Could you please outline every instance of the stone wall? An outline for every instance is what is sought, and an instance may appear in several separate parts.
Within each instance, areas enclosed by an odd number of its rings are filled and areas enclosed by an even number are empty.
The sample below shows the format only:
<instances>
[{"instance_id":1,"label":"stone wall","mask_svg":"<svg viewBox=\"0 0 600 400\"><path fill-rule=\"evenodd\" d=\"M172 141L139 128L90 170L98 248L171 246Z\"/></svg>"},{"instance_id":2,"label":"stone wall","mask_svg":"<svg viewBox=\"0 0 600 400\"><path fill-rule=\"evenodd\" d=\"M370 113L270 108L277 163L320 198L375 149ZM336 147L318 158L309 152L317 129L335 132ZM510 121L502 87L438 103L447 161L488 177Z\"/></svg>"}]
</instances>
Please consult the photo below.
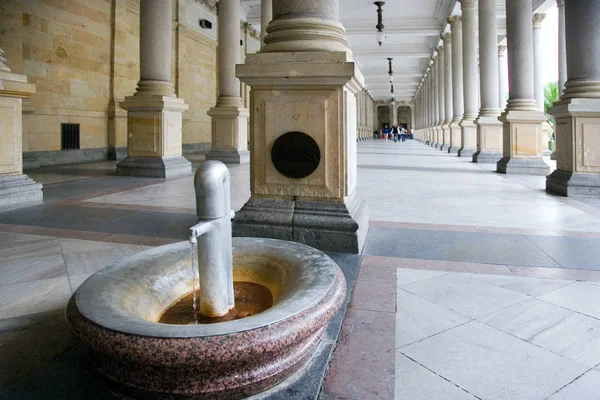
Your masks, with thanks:
<instances>
[{"instance_id":1,"label":"stone wall","mask_svg":"<svg viewBox=\"0 0 600 400\"><path fill-rule=\"evenodd\" d=\"M0 42L13 72L25 74L37 85L37 92L24 107L23 132L23 151L35 156L41 165L77 162L126 155L126 112L118 105L124 98L134 93L139 76L139 0L0 0ZM183 115L183 135L184 151L206 150L211 146L211 122L207 112L217 101L217 42L198 27L188 25L185 14L192 7L201 7L214 16L214 11L193 0L172 0L174 8L172 78L179 97L183 98L190 107ZM61 151L61 123L80 123L80 150ZM243 61L246 51L253 52L261 46L253 27L243 24L241 53Z\"/></svg>"}]
</instances>

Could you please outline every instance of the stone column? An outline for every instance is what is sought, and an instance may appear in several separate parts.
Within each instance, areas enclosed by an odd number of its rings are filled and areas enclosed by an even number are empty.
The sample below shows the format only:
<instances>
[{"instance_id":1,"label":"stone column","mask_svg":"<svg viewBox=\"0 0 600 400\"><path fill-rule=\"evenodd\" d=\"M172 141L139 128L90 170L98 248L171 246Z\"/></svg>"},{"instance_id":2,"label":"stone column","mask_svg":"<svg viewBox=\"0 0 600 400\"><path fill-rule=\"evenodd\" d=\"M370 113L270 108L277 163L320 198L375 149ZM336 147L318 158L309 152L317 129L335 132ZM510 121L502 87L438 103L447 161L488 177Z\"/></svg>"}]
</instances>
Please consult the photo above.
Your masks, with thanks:
<instances>
[{"instance_id":1,"label":"stone column","mask_svg":"<svg viewBox=\"0 0 600 400\"><path fill-rule=\"evenodd\" d=\"M42 185L34 181L23 173L23 158L22 102L36 92L36 86L28 81L28 76L12 73L3 54L3 50L0 47L0 211L2 211L39 204L43 201Z\"/></svg>"},{"instance_id":2,"label":"stone column","mask_svg":"<svg viewBox=\"0 0 600 400\"><path fill-rule=\"evenodd\" d=\"M444 140L444 144L440 150L447 150L450 146L450 125L452 121L453 111L452 86L452 42L450 33L445 33L441 35L444 45L444 119L443 132Z\"/></svg>"},{"instance_id":3,"label":"stone column","mask_svg":"<svg viewBox=\"0 0 600 400\"><path fill-rule=\"evenodd\" d=\"M358 253L362 250L368 230L368 207L356 191L357 168L356 133L356 96L364 87L363 77L352 60L347 46L343 27L339 20L339 0L279 0L273 2L273 16L261 53L247 55L246 63L237 66L237 76L251 87L251 197L233 219L233 236L253 236L296 241L325 251Z\"/></svg>"},{"instance_id":4,"label":"stone column","mask_svg":"<svg viewBox=\"0 0 600 400\"><path fill-rule=\"evenodd\" d=\"M558 48L559 76L558 83L559 97L561 96L564 90L564 86L567 79L567 58L566 47L565 24L565 13L564 8L565 4L565 0L557 0L558 22Z\"/></svg>"},{"instance_id":5,"label":"stone column","mask_svg":"<svg viewBox=\"0 0 600 400\"><path fill-rule=\"evenodd\" d=\"M508 86L508 76L506 55L506 51L507 47L504 45L498 45L498 60L499 82L499 107L501 111L505 111L507 100L507 92L506 90Z\"/></svg>"},{"instance_id":6,"label":"stone column","mask_svg":"<svg viewBox=\"0 0 600 400\"><path fill-rule=\"evenodd\" d=\"M261 0L261 49L264 45L264 40L267 35L267 27L272 19L272 0Z\"/></svg>"},{"instance_id":7,"label":"stone column","mask_svg":"<svg viewBox=\"0 0 600 400\"><path fill-rule=\"evenodd\" d=\"M544 112L544 98L543 75L543 70L544 56L542 46L543 39L542 34L542 23L546 16L546 14L535 13L532 18L533 30L534 65L534 97L540 111Z\"/></svg>"},{"instance_id":8,"label":"stone column","mask_svg":"<svg viewBox=\"0 0 600 400\"><path fill-rule=\"evenodd\" d=\"M444 47L439 45L436 49L438 53L437 81L438 89L438 123L437 121L438 129L438 147L441 151L446 145L444 136L445 122L445 87L444 83L445 65L445 60Z\"/></svg>"},{"instance_id":9,"label":"stone column","mask_svg":"<svg viewBox=\"0 0 600 400\"><path fill-rule=\"evenodd\" d=\"M390 104L390 132L392 127L392 126L397 123L397 114L396 103L395 101L391 101Z\"/></svg>"},{"instance_id":10,"label":"stone column","mask_svg":"<svg viewBox=\"0 0 600 400\"><path fill-rule=\"evenodd\" d=\"M172 3L161 0L140 0L140 79L135 94L126 98L121 104L122 109L127 110L128 154L126 158L117 164L117 175L169 178L192 173L191 163L182 157L182 114L188 107L182 99L177 98L171 80L172 38Z\"/></svg>"},{"instance_id":11,"label":"stone column","mask_svg":"<svg viewBox=\"0 0 600 400\"><path fill-rule=\"evenodd\" d=\"M567 80L562 98L548 111L556 118L557 138L556 154L557 168L546 180L546 191L566 196L600 196L600 103L600 60L598 56L600 49L600 2L592 0L568 0L565 5L565 28L567 48Z\"/></svg>"},{"instance_id":12,"label":"stone column","mask_svg":"<svg viewBox=\"0 0 600 400\"><path fill-rule=\"evenodd\" d=\"M534 95L538 108L541 112L545 112L544 107L544 93L543 70L544 56L542 46L543 39L542 34L542 23L546 16L546 14L535 13L532 18L533 28L534 54ZM543 123L543 133L540 137L540 143L543 155L550 155L549 145L548 141L551 128L547 121Z\"/></svg>"},{"instance_id":13,"label":"stone column","mask_svg":"<svg viewBox=\"0 0 600 400\"><path fill-rule=\"evenodd\" d=\"M485 163L495 163L502 158L502 124L498 119L501 113L498 103L499 99L499 82L498 59L496 0L479 0L479 53L481 106L476 124L477 128L477 152L473 155L472 162Z\"/></svg>"},{"instance_id":14,"label":"stone column","mask_svg":"<svg viewBox=\"0 0 600 400\"><path fill-rule=\"evenodd\" d=\"M504 173L547 175L549 171L549 167L542 159L540 140L542 134L542 124L546 119L545 115L538 110L534 97L533 38L533 31L531 14L532 6L532 0L506 0L507 39L509 67L509 98L506 111L502 115L500 119L503 123L503 157L497 164L497 172Z\"/></svg>"},{"instance_id":15,"label":"stone column","mask_svg":"<svg viewBox=\"0 0 600 400\"><path fill-rule=\"evenodd\" d=\"M249 113L247 109L243 108L240 93L240 81L235 75L235 69L240 60L240 48L239 44L240 32L239 16L240 6L240 0L220 0L219 5L219 45L218 49L219 87L219 95L216 106L207 113L212 119L212 148L206 156L206 160L217 160L227 163L238 164L249 163L250 155L247 148L248 136L248 121Z\"/></svg>"},{"instance_id":16,"label":"stone column","mask_svg":"<svg viewBox=\"0 0 600 400\"><path fill-rule=\"evenodd\" d=\"M464 98L462 60L463 56L462 49L462 20L460 15L453 15L448 18L450 25L452 40L452 121L450 124L450 147L448 147L448 153L453 153L457 154L462 145L460 122L463 116L465 107Z\"/></svg>"},{"instance_id":17,"label":"stone column","mask_svg":"<svg viewBox=\"0 0 600 400\"><path fill-rule=\"evenodd\" d=\"M471 158L476 151L477 141L477 126L474 124L478 114L478 102L479 95L477 81L477 44L476 17L475 5L478 0L459 0L461 4L463 31L462 43L463 45L463 77L464 99L464 112L463 117L460 123L461 131L462 145L458 152L458 156Z\"/></svg>"},{"instance_id":18,"label":"stone column","mask_svg":"<svg viewBox=\"0 0 600 400\"><path fill-rule=\"evenodd\" d=\"M432 104L432 139L431 146L437 148L439 140L438 127L439 108L438 97L437 83L438 59L437 55L432 57L431 82Z\"/></svg>"}]
</instances>

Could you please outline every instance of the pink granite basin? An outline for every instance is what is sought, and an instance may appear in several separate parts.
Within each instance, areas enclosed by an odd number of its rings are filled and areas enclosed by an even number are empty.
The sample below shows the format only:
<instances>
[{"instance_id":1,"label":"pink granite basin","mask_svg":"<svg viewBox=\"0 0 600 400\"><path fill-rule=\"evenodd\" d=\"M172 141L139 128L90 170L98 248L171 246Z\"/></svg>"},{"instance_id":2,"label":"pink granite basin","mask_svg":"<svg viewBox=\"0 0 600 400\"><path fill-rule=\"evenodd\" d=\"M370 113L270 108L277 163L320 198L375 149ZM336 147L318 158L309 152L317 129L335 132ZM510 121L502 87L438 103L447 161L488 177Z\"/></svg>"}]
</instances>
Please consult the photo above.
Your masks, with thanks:
<instances>
[{"instance_id":1,"label":"pink granite basin","mask_svg":"<svg viewBox=\"0 0 600 400\"><path fill-rule=\"evenodd\" d=\"M131 397L147 399L237 399L260 392L280 382L301 367L319 343L329 322L342 304L345 294L345 280L338 266L324 253L302 244L270 239L250 238L234 238L234 280L257 283L269 288L273 296L274 306L259 314L233 321L204 325L169 325L156 322L166 308L192 290L192 272L189 243L183 242L151 249L113 263L84 282L69 301L65 317L72 331L90 351L95 367L115 392Z\"/></svg>"}]
</instances>

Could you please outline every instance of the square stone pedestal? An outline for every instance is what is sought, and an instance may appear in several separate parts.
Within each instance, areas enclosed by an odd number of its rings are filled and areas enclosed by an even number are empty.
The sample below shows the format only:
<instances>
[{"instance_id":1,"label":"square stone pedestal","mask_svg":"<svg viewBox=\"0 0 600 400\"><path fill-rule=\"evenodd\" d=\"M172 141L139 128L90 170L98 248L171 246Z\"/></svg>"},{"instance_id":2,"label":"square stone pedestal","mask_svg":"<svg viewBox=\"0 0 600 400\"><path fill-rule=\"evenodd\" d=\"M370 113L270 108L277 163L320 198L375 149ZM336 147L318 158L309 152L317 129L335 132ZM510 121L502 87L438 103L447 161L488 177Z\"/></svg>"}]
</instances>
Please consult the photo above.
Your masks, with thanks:
<instances>
[{"instance_id":1,"label":"square stone pedestal","mask_svg":"<svg viewBox=\"0 0 600 400\"><path fill-rule=\"evenodd\" d=\"M503 158L497 162L497 172L501 173L514 174L546 175L550 172L550 168L543 160L541 152L540 137L542 134L542 124L546 119L544 113L537 111L508 110L500 116L500 120L503 124Z\"/></svg>"},{"instance_id":2,"label":"square stone pedestal","mask_svg":"<svg viewBox=\"0 0 600 400\"><path fill-rule=\"evenodd\" d=\"M475 122L477 126L477 152L472 157L472 161L476 163L496 163L502 158L503 152L503 141L502 137L503 133L503 124L498 120L498 116L480 116Z\"/></svg>"},{"instance_id":3,"label":"square stone pedestal","mask_svg":"<svg viewBox=\"0 0 600 400\"><path fill-rule=\"evenodd\" d=\"M22 118L22 101L35 93L35 85L27 82L27 76L8 72L0 72L0 211L23 207L41 203L43 199L42 185L30 179L27 175L23 175L22 143L23 139Z\"/></svg>"},{"instance_id":4,"label":"square stone pedestal","mask_svg":"<svg viewBox=\"0 0 600 400\"><path fill-rule=\"evenodd\" d=\"M600 99L568 99L555 104L549 111L556 119L556 150L557 170L547 177L546 184L546 191L565 196L600 196Z\"/></svg>"},{"instance_id":5,"label":"square stone pedestal","mask_svg":"<svg viewBox=\"0 0 600 400\"><path fill-rule=\"evenodd\" d=\"M234 106L223 106L217 105L207 113L212 119L212 143L213 147L206 156L206 160L217 160L225 163L238 164L242 164L250 162L250 154L247 148L248 136L247 130L249 113L247 109Z\"/></svg>"},{"instance_id":6,"label":"square stone pedestal","mask_svg":"<svg viewBox=\"0 0 600 400\"><path fill-rule=\"evenodd\" d=\"M254 236L296 241L327 251L353 253L362 251L368 229L368 208L356 191L357 163L356 138L356 94L362 90L362 76L345 52L320 51L291 53L283 52L249 54L245 64L237 66L237 78L251 86L251 139L250 143L251 161L251 199L237 212L233 222L233 236Z\"/></svg>"},{"instance_id":7,"label":"square stone pedestal","mask_svg":"<svg viewBox=\"0 0 600 400\"><path fill-rule=\"evenodd\" d=\"M447 149L448 153L457 154L461 147L462 140L461 137L461 128L458 121L452 121L449 126L450 136L450 144Z\"/></svg>"},{"instance_id":8,"label":"square stone pedestal","mask_svg":"<svg viewBox=\"0 0 600 400\"><path fill-rule=\"evenodd\" d=\"M117 164L117 175L145 177L168 178L191 174L192 170L191 163L182 157L182 114L188 107L183 100L175 97L156 95L139 95L128 97L120 105L128 111L127 122L128 138L127 143L128 157Z\"/></svg>"},{"instance_id":9,"label":"square stone pedestal","mask_svg":"<svg viewBox=\"0 0 600 400\"><path fill-rule=\"evenodd\" d=\"M450 144L450 129L449 125L443 125L442 128L442 142L439 148L442 151L446 150L449 148Z\"/></svg>"},{"instance_id":10,"label":"square stone pedestal","mask_svg":"<svg viewBox=\"0 0 600 400\"><path fill-rule=\"evenodd\" d=\"M477 125L475 125L474 120L467 119L463 119L460 123L461 131L462 146L458 151L458 157L464 157L471 158L477 150Z\"/></svg>"}]
</instances>

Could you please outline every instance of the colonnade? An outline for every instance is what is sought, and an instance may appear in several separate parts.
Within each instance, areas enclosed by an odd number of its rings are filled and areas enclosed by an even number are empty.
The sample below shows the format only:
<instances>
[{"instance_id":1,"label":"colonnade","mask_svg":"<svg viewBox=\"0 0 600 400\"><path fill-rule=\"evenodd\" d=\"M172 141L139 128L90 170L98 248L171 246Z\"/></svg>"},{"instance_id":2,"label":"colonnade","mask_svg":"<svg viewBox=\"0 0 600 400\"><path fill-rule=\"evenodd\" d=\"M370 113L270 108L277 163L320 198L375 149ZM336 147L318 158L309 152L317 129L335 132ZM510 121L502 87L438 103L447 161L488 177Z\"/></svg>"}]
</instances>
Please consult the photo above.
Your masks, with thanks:
<instances>
[{"instance_id":1,"label":"colonnade","mask_svg":"<svg viewBox=\"0 0 600 400\"><path fill-rule=\"evenodd\" d=\"M550 169L543 159L543 154L548 151L548 127L544 110L544 97L542 75L543 60L541 27L545 14L532 14L532 0L506 0L506 44L498 44L497 11L494 0L460 0L462 15L449 16L450 32L440 34L443 46L436 47L435 52L413 99L416 115L416 138L434 147L469 158L478 163L496 163L496 172L505 173L547 175L547 191L563 195L600 195L600 142L597 138L600 130L600 62L597 58L600 47L600 4L593 0L557 0L559 19L559 89L560 99L548 112L556 118L556 148L557 170L548 176ZM480 75L477 79L477 58L479 62ZM479 18L479 31L474 30ZM508 102L505 90L508 81Z\"/></svg>"},{"instance_id":2,"label":"colonnade","mask_svg":"<svg viewBox=\"0 0 600 400\"><path fill-rule=\"evenodd\" d=\"M373 132L376 128L376 118L374 108L374 100L365 88L356 94L357 108L357 140L361 141L373 138Z\"/></svg>"}]
</instances>

